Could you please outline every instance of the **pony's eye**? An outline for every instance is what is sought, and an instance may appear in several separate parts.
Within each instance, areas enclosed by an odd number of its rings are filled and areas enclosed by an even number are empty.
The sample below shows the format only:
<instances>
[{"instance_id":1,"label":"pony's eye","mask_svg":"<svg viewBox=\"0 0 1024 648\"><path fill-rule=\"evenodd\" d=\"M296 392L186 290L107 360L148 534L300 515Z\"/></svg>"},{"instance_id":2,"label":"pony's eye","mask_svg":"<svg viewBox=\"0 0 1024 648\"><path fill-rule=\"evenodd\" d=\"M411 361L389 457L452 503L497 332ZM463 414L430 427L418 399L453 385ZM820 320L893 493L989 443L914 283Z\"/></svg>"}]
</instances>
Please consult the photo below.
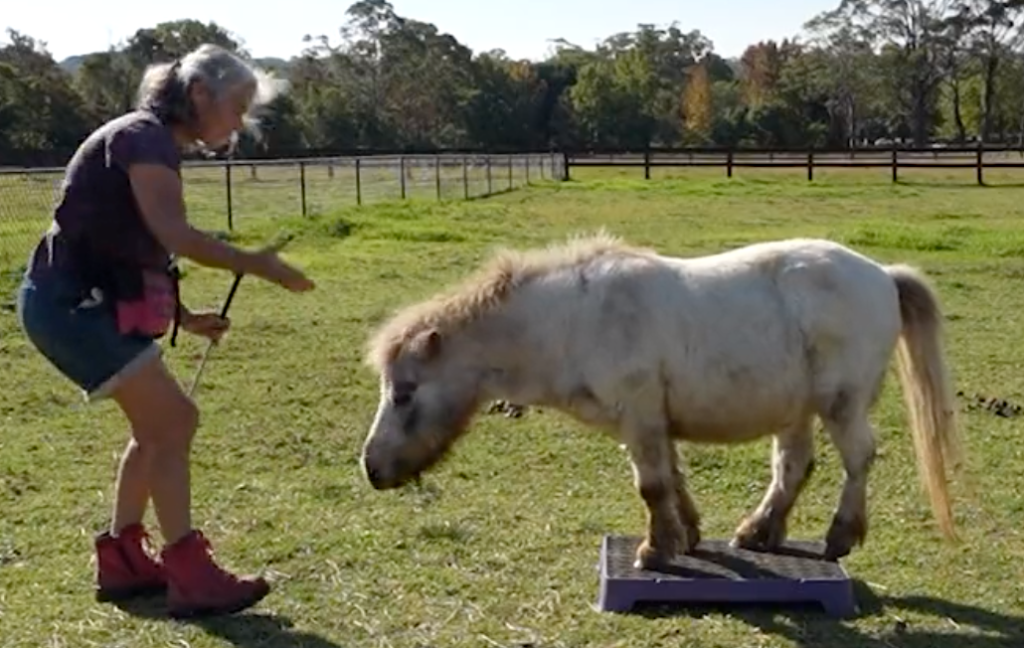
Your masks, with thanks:
<instances>
[{"instance_id":1,"label":"pony's eye","mask_svg":"<svg viewBox=\"0 0 1024 648\"><path fill-rule=\"evenodd\" d=\"M407 382L395 384L392 396L393 403L397 406L405 406L412 402L414 392L416 388L415 384Z\"/></svg>"},{"instance_id":2,"label":"pony's eye","mask_svg":"<svg viewBox=\"0 0 1024 648\"><path fill-rule=\"evenodd\" d=\"M408 392L403 392L394 394L393 401L396 406L401 406L408 405L412 400L412 394Z\"/></svg>"}]
</instances>

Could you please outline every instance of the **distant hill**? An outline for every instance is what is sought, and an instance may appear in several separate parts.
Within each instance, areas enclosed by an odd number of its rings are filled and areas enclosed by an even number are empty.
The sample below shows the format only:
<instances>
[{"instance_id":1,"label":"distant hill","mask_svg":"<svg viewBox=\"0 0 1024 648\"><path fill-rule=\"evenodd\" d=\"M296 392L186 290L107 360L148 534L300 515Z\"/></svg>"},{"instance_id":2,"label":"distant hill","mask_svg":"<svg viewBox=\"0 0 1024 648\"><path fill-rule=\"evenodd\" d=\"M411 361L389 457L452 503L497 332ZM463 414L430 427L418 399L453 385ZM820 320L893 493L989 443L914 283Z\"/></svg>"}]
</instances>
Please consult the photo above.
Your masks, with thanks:
<instances>
[{"instance_id":1,"label":"distant hill","mask_svg":"<svg viewBox=\"0 0 1024 648\"><path fill-rule=\"evenodd\" d=\"M261 57L255 59L256 64L264 69L282 73L287 72L290 66L290 61L279 57Z\"/></svg>"},{"instance_id":2,"label":"distant hill","mask_svg":"<svg viewBox=\"0 0 1024 648\"><path fill-rule=\"evenodd\" d=\"M86 55L72 55L59 62L59 66L63 69L72 74L76 73L78 69L81 65Z\"/></svg>"}]
</instances>

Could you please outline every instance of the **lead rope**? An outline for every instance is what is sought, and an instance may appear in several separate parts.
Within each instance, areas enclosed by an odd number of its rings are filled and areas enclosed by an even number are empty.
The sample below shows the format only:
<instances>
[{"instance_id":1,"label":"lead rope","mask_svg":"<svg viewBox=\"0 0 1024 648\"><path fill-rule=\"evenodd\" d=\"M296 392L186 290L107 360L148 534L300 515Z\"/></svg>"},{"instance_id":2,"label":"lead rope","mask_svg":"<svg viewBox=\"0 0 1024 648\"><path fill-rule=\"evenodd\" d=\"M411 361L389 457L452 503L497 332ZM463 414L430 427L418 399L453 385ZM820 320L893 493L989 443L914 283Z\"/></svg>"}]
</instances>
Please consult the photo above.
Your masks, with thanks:
<instances>
[{"instance_id":1,"label":"lead rope","mask_svg":"<svg viewBox=\"0 0 1024 648\"><path fill-rule=\"evenodd\" d=\"M169 272L172 281L175 303L172 332L169 343L172 348L176 346L177 335L180 327L182 306L180 298L180 271L175 260L171 260Z\"/></svg>"}]
</instances>

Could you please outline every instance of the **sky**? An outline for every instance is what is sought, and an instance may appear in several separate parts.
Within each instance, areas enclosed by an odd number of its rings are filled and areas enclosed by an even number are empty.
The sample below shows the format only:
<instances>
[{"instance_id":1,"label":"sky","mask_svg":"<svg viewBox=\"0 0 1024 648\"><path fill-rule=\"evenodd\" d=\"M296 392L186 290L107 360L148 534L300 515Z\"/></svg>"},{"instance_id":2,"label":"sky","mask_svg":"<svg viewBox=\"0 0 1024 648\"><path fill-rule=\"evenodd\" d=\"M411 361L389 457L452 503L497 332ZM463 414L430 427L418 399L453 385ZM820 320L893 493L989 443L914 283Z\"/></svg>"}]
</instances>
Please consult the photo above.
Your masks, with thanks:
<instances>
[{"instance_id":1,"label":"sky","mask_svg":"<svg viewBox=\"0 0 1024 648\"><path fill-rule=\"evenodd\" d=\"M397 14L434 24L476 52L500 48L513 58L543 59L552 49L551 40L560 37L586 48L617 32L633 30L639 22L665 26L676 20L682 30L698 29L713 42L715 51L724 57L740 56L748 44L798 35L807 19L838 5L839 0L520 0L498 3L481 0L391 0ZM254 56L290 57L302 51L304 34L325 34L337 41L339 27L346 22L345 10L353 3L348 0L287 0L280 2L253 0L181 0L168 2L49 0L42 2L5 0L0 16L0 42L5 42L8 27L44 42L57 61L68 56L102 50L125 41L138 29L162 22L186 18L216 22L233 33Z\"/></svg>"}]
</instances>

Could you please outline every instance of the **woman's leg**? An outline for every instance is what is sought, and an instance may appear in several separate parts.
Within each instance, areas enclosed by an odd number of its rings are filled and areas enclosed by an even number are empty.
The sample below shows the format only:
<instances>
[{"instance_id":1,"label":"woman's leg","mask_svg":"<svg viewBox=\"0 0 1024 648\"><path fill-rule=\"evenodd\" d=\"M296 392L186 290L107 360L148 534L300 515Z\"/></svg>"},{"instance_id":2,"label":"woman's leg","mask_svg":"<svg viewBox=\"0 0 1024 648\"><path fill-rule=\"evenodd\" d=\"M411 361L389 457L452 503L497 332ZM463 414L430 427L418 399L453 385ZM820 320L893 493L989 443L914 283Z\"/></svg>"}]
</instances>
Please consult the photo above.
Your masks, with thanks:
<instances>
[{"instance_id":1,"label":"woman's leg","mask_svg":"<svg viewBox=\"0 0 1024 648\"><path fill-rule=\"evenodd\" d=\"M124 529L141 524L150 498L149 479L149 466L141 447L133 436L129 441L122 455L115 484L115 494L110 531L115 537Z\"/></svg>"},{"instance_id":2,"label":"woman's leg","mask_svg":"<svg viewBox=\"0 0 1024 648\"><path fill-rule=\"evenodd\" d=\"M117 385L110 390L110 396L124 412L131 426L132 440L122 465L128 464L128 471L122 470L116 508L134 515L147 495L151 496L164 540L168 544L173 544L192 531L191 517L189 455L191 443L198 426L198 412L194 404L183 392L160 358L154 357L140 366L130 376L123 376Z\"/></svg>"},{"instance_id":3,"label":"woman's leg","mask_svg":"<svg viewBox=\"0 0 1024 648\"><path fill-rule=\"evenodd\" d=\"M25 276L18 294L18 315L25 334L38 351L66 378L82 389L90 400L108 395L110 390L145 363L159 356L159 348L149 340L119 336L110 309L99 299L83 300L80 287L74 278L50 271L38 277ZM115 501L115 514L109 529L95 537L97 596L100 601L118 600L167 590L163 567L152 556L148 546L148 534L141 523L148 491L148 468L135 449L123 459Z\"/></svg>"},{"instance_id":4,"label":"woman's leg","mask_svg":"<svg viewBox=\"0 0 1024 648\"><path fill-rule=\"evenodd\" d=\"M137 596L166 592L166 577L163 567L152 555L149 536L142 523L150 495L149 479L150 469L146 455L133 436L128 443L119 463L110 530L98 537L96 543L98 568L97 573L98 585L97 598L101 601L112 601L133 598Z\"/></svg>"},{"instance_id":5,"label":"woman's leg","mask_svg":"<svg viewBox=\"0 0 1024 648\"><path fill-rule=\"evenodd\" d=\"M129 419L133 436L148 472L148 486L166 546L161 553L168 582L168 599L171 616L179 617L236 612L252 606L268 594L270 587L263 578L237 577L223 570L211 560L209 544L200 532L193 528L191 519L189 453L199 420L198 410L158 357L153 357L137 367L132 373L122 376L109 393Z\"/></svg>"},{"instance_id":6,"label":"woman's leg","mask_svg":"<svg viewBox=\"0 0 1024 648\"><path fill-rule=\"evenodd\" d=\"M83 389L89 401L110 397L116 401L130 422L134 444L128 447L117 490L115 533L105 532L96 537L98 599L111 600L166 588L171 615L176 617L237 611L253 605L269 592L269 585L261 578L239 578L221 569L211 560L209 543L192 525L190 510L189 449L199 421L196 407L165 368L158 346L149 340L119 335L111 309L100 300L81 302L72 280L54 274L39 282L26 278L19 293L18 310L24 332L39 351L66 377ZM140 517L149 491L166 545L161 554L163 565L155 561L144 548L146 534L141 524L131 521Z\"/></svg>"}]
</instances>

